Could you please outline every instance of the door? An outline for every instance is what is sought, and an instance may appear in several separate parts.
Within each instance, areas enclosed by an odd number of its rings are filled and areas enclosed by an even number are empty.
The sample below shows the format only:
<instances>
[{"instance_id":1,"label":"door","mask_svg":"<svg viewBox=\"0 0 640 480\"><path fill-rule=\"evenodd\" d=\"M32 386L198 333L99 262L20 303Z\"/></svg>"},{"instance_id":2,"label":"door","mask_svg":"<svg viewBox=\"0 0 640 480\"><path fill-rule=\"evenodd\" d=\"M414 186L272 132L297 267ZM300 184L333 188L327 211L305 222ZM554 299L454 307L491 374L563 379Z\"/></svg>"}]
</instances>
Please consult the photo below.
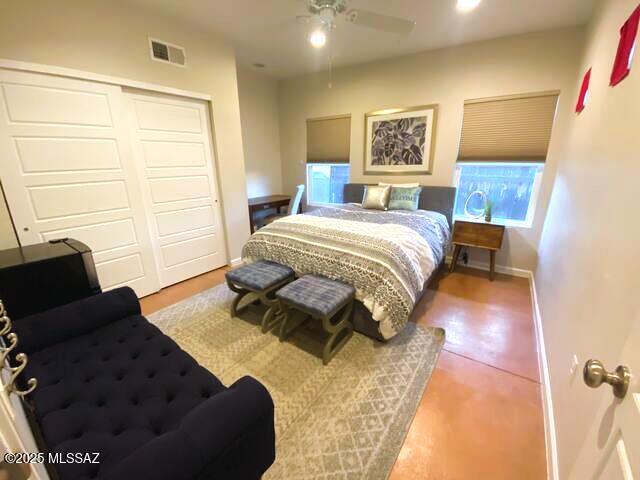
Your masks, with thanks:
<instances>
[{"instance_id":1,"label":"door","mask_svg":"<svg viewBox=\"0 0 640 480\"><path fill-rule=\"evenodd\" d=\"M221 216L217 193L216 177L207 104L197 100L186 100L160 95L130 92L126 94L135 160L142 183L142 190L149 219L149 225L161 286L167 286L220 267L227 263L221 224Z\"/></svg>"},{"instance_id":2,"label":"door","mask_svg":"<svg viewBox=\"0 0 640 480\"><path fill-rule=\"evenodd\" d=\"M131 152L120 87L45 75L0 70L0 173L9 207L16 225L21 244L28 245L62 237L73 237L85 243L92 249L101 286L106 290L125 285L131 286L140 297L160 289L140 191Z\"/></svg>"},{"instance_id":3,"label":"door","mask_svg":"<svg viewBox=\"0 0 640 480\"><path fill-rule=\"evenodd\" d=\"M615 397L611 387L604 382L593 394L602 397L598 411L594 412L594 419L570 478L577 480L640 480L640 383L637 378L640 371L640 317L636 317L632 333L627 339L618 364L627 367L632 377L626 395L621 399ZM615 365L604 365L614 371Z\"/></svg>"}]
</instances>

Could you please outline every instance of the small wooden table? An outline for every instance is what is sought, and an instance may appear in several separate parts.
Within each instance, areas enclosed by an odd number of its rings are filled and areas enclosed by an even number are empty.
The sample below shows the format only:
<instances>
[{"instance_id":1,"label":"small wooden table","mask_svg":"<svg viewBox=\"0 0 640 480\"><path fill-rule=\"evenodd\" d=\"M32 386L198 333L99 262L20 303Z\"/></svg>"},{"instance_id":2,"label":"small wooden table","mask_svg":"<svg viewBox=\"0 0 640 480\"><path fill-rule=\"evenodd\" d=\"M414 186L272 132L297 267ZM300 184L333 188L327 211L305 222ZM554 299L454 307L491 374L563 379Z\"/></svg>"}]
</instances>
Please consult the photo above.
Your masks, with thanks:
<instances>
[{"instance_id":1,"label":"small wooden table","mask_svg":"<svg viewBox=\"0 0 640 480\"><path fill-rule=\"evenodd\" d=\"M471 247L489 250L490 254L490 280L494 280L495 268L495 253L501 248L505 230L505 226L495 224L478 222L460 221L455 221L452 240L454 247L453 257L450 267L450 271L454 270L458 260L462 247Z\"/></svg>"},{"instance_id":2,"label":"small wooden table","mask_svg":"<svg viewBox=\"0 0 640 480\"><path fill-rule=\"evenodd\" d=\"M251 233L254 233L254 214L258 211L276 208L279 215L281 207L288 206L292 196L286 195L271 195L259 197L249 198L248 203L250 223L250 229Z\"/></svg>"}]
</instances>

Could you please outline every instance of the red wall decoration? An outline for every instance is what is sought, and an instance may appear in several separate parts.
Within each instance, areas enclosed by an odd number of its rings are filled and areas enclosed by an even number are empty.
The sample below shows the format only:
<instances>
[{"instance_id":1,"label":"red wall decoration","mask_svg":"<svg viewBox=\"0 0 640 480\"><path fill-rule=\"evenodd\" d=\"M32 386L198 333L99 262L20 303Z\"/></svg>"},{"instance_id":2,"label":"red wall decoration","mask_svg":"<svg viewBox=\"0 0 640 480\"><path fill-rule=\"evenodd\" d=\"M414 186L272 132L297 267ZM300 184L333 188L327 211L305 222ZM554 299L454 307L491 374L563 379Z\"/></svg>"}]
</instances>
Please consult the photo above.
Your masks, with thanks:
<instances>
[{"instance_id":1,"label":"red wall decoration","mask_svg":"<svg viewBox=\"0 0 640 480\"><path fill-rule=\"evenodd\" d=\"M639 5L620 29L620 39L616 56L611 75L610 85L615 86L625 78L630 73L630 59L636 39L638 31L638 27L640 20L640 5Z\"/></svg>"},{"instance_id":2,"label":"red wall decoration","mask_svg":"<svg viewBox=\"0 0 640 480\"><path fill-rule=\"evenodd\" d=\"M589 89L590 79L592 69L590 68L584 75L577 103L575 109L576 112L579 113L583 111L585 107L585 103L587 94Z\"/></svg>"}]
</instances>

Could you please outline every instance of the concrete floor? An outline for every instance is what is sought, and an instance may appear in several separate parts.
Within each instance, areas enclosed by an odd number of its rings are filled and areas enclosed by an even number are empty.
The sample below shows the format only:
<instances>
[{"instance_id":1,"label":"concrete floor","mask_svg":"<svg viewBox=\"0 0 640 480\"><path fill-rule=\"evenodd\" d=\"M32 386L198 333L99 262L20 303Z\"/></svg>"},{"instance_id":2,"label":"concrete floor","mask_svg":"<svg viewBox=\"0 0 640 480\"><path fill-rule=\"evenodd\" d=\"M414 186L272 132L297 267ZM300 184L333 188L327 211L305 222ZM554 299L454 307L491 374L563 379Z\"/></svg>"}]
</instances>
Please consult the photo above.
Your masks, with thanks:
<instances>
[{"instance_id":1,"label":"concrete floor","mask_svg":"<svg viewBox=\"0 0 640 480\"><path fill-rule=\"evenodd\" d=\"M527 279L498 274L493 282L488 281L486 272L459 267L453 274L443 272L426 293L414 311L413 320L419 324L443 327L446 332L446 344L422 399L390 478L394 480L409 479L445 480L488 479L546 480L545 440L535 337L529 286ZM143 311L146 315L223 282L226 267L167 288L141 300Z\"/></svg>"}]
</instances>

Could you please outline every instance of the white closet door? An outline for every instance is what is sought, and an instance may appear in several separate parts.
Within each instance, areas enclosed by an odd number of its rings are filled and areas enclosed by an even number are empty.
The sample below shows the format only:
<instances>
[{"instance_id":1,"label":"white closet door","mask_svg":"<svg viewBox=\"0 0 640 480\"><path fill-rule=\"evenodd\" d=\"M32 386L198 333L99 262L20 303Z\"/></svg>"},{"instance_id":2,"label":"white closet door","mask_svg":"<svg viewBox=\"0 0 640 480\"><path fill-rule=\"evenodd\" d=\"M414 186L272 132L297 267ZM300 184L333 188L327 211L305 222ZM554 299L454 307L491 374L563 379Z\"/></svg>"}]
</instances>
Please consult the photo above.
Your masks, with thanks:
<instances>
[{"instance_id":1,"label":"white closet door","mask_svg":"<svg viewBox=\"0 0 640 480\"><path fill-rule=\"evenodd\" d=\"M100 283L105 290L124 285L131 286L140 297L158 290L159 284L141 196L127 132L127 123L122 104L123 96L119 87L52 76L0 70L0 173L10 209L22 244L26 245L63 237L73 237L87 244L93 251Z\"/></svg>"},{"instance_id":2,"label":"white closet door","mask_svg":"<svg viewBox=\"0 0 640 480\"><path fill-rule=\"evenodd\" d=\"M151 215L150 230L156 253L156 259L161 285L166 286L220 267L226 263L226 256L217 191L216 175L211 142L211 133L207 104L196 100L185 100L161 95L128 93L127 97L133 141L134 154L143 183L143 190L147 211Z\"/></svg>"}]
</instances>

